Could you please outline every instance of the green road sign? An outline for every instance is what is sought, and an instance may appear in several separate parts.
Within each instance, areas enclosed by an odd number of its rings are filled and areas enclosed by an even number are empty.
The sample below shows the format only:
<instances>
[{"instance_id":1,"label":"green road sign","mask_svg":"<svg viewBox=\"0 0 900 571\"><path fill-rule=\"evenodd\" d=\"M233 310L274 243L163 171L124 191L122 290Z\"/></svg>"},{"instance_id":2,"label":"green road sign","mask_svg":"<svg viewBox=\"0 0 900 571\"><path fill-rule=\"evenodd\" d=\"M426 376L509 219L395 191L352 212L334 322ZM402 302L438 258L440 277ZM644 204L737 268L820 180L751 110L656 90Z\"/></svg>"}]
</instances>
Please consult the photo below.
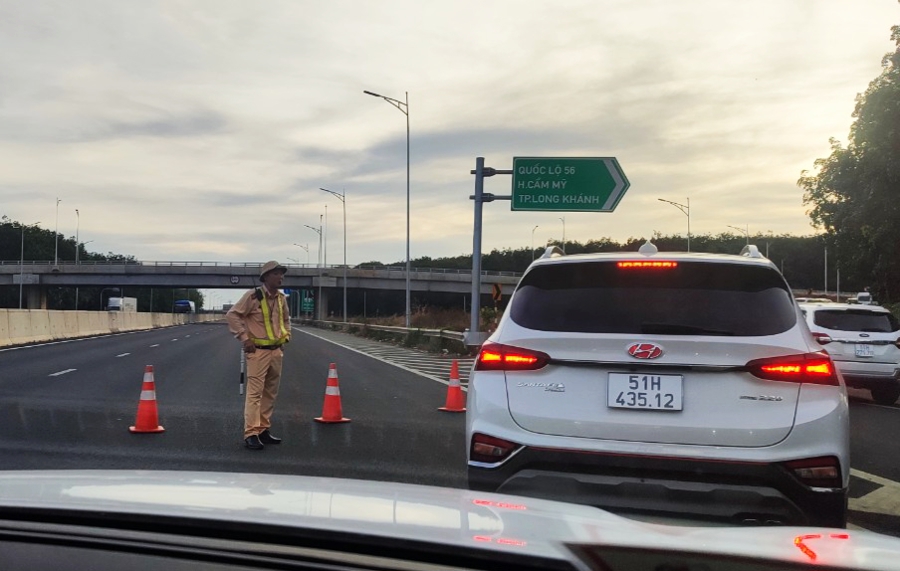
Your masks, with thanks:
<instances>
[{"instance_id":1,"label":"green road sign","mask_svg":"<svg viewBox=\"0 0 900 571\"><path fill-rule=\"evenodd\" d=\"M538 211L612 212L630 185L615 157L588 158L528 157L514 157L513 166L511 210Z\"/></svg>"},{"instance_id":2,"label":"green road sign","mask_svg":"<svg viewBox=\"0 0 900 571\"><path fill-rule=\"evenodd\" d=\"M310 290L302 290L301 307L301 312L310 313L314 311L314 303L313 292Z\"/></svg>"}]
</instances>

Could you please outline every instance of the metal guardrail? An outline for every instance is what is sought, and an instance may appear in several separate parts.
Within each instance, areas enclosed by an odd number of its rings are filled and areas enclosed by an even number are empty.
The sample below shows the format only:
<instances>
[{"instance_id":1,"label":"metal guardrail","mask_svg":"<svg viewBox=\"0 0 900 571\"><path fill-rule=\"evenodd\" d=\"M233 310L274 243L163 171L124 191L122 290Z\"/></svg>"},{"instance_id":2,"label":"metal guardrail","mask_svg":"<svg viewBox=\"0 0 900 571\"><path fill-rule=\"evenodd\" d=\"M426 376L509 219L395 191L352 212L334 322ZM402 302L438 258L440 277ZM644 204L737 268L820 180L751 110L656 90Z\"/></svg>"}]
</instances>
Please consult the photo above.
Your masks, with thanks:
<instances>
[{"instance_id":1,"label":"metal guardrail","mask_svg":"<svg viewBox=\"0 0 900 571\"><path fill-rule=\"evenodd\" d=\"M464 333L445 329L427 329L411 328L366 324L355 322L319 321L315 320L311 322L318 326L323 325L333 329L336 328L346 329L352 327L365 327L371 330L383 331L405 335L413 333L417 333L427 337L439 338L461 342L464 342Z\"/></svg>"}]
</instances>

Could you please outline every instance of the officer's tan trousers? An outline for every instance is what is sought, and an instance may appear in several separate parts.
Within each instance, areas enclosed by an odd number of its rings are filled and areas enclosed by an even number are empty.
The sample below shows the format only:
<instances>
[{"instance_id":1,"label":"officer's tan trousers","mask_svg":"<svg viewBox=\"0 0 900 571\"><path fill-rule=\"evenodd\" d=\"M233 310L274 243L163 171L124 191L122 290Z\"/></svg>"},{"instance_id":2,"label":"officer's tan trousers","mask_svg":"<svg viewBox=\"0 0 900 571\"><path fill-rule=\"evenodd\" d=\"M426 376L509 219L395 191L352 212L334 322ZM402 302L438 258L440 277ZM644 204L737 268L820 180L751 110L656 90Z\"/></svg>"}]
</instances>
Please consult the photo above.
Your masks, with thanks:
<instances>
[{"instance_id":1,"label":"officer's tan trousers","mask_svg":"<svg viewBox=\"0 0 900 571\"><path fill-rule=\"evenodd\" d=\"M244 414L244 438L259 434L271 427L271 419L276 398L278 393L282 370L283 358L283 350L279 348L271 350L257 348L255 352L246 354L247 368L247 384Z\"/></svg>"}]
</instances>

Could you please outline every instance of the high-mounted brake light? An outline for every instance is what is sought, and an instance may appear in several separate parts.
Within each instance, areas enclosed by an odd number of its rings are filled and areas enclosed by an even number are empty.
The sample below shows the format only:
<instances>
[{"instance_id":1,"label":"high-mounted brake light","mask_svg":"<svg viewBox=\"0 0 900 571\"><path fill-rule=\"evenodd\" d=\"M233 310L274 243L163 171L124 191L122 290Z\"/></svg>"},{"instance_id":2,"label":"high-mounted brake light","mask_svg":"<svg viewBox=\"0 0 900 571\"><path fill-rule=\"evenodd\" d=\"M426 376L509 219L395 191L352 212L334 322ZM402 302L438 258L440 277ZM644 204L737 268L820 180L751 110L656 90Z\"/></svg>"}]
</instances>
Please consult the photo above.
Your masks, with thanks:
<instances>
[{"instance_id":1,"label":"high-mounted brake light","mask_svg":"<svg viewBox=\"0 0 900 571\"><path fill-rule=\"evenodd\" d=\"M547 354L537 351L495 343L485 343L482 347L475 365L476 370L520 371L540 369L548 363L550 358Z\"/></svg>"},{"instance_id":2,"label":"high-mounted brake light","mask_svg":"<svg viewBox=\"0 0 900 571\"><path fill-rule=\"evenodd\" d=\"M673 261L622 261L617 263L617 267L621 269L669 269L677 267L678 263Z\"/></svg>"},{"instance_id":3,"label":"high-mounted brake light","mask_svg":"<svg viewBox=\"0 0 900 571\"><path fill-rule=\"evenodd\" d=\"M785 356L768 359L762 359L749 362L746 367L748 371L755 376L762 379L778 381L837 386L839 383L833 362L829 356L823 352Z\"/></svg>"}]
</instances>

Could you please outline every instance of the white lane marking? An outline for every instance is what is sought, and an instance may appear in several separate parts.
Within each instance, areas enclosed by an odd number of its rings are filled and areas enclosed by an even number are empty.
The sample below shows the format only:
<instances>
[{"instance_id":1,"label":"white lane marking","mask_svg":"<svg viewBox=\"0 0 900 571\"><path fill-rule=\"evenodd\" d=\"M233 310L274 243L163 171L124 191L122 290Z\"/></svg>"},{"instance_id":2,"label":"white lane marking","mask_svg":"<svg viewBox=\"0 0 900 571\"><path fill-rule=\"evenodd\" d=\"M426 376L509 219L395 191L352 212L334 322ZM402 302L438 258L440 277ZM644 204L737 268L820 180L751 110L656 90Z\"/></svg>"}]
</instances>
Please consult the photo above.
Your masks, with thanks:
<instances>
[{"instance_id":1,"label":"white lane marking","mask_svg":"<svg viewBox=\"0 0 900 571\"><path fill-rule=\"evenodd\" d=\"M318 335L303 330L298 328L292 327L292 329L300 332L309 335L345 348L346 349L377 360L415 374L435 381L445 385L449 385L449 381L438 378L404 366L397 363L386 360L379 357L345 345ZM464 392L468 392L466 387L461 387Z\"/></svg>"},{"instance_id":2,"label":"white lane marking","mask_svg":"<svg viewBox=\"0 0 900 571\"><path fill-rule=\"evenodd\" d=\"M851 468L851 475L855 476L880 485L881 487L859 498L850 498L849 503L849 509L857 511L895 516L900 516L900 483L882 477L857 470Z\"/></svg>"},{"instance_id":3,"label":"white lane marking","mask_svg":"<svg viewBox=\"0 0 900 571\"><path fill-rule=\"evenodd\" d=\"M190 335L186 335L186 338L190 338L192 336Z\"/></svg>"},{"instance_id":4,"label":"white lane marking","mask_svg":"<svg viewBox=\"0 0 900 571\"><path fill-rule=\"evenodd\" d=\"M124 353L116 356L118 358L119 358L130 355L132 353Z\"/></svg>"},{"instance_id":5,"label":"white lane marking","mask_svg":"<svg viewBox=\"0 0 900 571\"><path fill-rule=\"evenodd\" d=\"M178 338L174 338L176 339L173 339L170 341L174 342L178 340Z\"/></svg>"},{"instance_id":6,"label":"white lane marking","mask_svg":"<svg viewBox=\"0 0 900 571\"><path fill-rule=\"evenodd\" d=\"M62 375L71 372L78 370L76 369L67 369L49 375L50 377L54 377Z\"/></svg>"},{"instance_id":7,"label":"white lane marking","mask_svg":"<svg viewBox=\"0 0 900 571\"><path fill-rule=\"evenodd\" d=\"M151 348L155 347L159 347L159 344L154 344L150 346Z\"/></svg>"}]
</instances>

